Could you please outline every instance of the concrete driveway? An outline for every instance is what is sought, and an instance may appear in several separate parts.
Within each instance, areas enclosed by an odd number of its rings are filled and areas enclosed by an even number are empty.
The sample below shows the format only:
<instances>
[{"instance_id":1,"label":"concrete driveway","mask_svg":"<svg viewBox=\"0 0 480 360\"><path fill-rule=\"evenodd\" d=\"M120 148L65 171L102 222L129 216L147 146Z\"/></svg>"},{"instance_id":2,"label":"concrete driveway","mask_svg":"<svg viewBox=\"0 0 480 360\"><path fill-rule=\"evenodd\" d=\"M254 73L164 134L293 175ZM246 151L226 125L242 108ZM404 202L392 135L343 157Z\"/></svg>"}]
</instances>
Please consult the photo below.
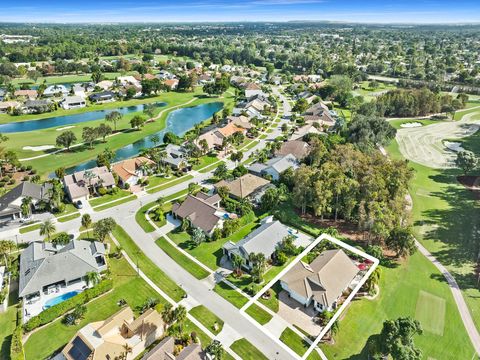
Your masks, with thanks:
<instances>
[{"instance_id":1,"label":"concrete driveway","mask_svg":"<svg viewBox=\"0 0 480 360\"><path fill-rule=\"evenodd\" d=\"M289 323L297 326L313 336L318 336L321 330L321 326L320 326L314 322L315 316L318 313L313 309L313 305L306 308L295 300L290 298L287 292L281 291L279 294L279 308L278 315L280 316Z\"/></svg>"}]
</instances>

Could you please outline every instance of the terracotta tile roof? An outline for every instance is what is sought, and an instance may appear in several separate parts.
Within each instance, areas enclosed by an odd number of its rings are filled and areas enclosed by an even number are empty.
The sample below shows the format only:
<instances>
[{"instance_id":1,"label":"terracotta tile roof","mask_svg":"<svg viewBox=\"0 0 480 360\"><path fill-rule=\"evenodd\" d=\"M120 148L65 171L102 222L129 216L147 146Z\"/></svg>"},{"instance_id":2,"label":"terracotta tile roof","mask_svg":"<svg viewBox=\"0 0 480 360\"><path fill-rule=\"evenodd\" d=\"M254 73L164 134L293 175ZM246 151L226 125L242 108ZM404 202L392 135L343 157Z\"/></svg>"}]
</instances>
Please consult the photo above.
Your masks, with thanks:
<instances>
[{"instance_id":1,"label":"terracotta tile roof","mask_svg":"<svg viewBox=\"0 0 480 360\"><path fill-rule=\"evenodd\" d=\"M131 176L136 176L136 172L140 167L144 163L152 165L155 162L145 157L137 157L135 158L131 158L120 162L115 164L112 169L123 181L127 181Z\"/></svg>"},{"instance_id":2,"label":"terracotta tile roof","mask_svg":"<svg viewBox=\"0 0 480 360\"><path fill-rule=\"evenodd\" d=\"M227 181L223 180L214 185L217 188L225 186L229 189L229 193L234 196L242 199L249 196L256 191L262 188L270 183L270 181L255 175L251 174L246 174L241 177L231 181Z\"/></svg>"},{"instance_id":3,"label":"terracotta tile roof","mask_svg":"<svg viewBox=\"0 0 480 360\"><path fill-rule=\"evenodd\" d=\"M232 122L230 123L228 123L225 127L216 129L218 132L225 137L228 137L232 135L237 132L241 132L244 133L246 129L239 127Z\"/></svg>"}]
</instances>

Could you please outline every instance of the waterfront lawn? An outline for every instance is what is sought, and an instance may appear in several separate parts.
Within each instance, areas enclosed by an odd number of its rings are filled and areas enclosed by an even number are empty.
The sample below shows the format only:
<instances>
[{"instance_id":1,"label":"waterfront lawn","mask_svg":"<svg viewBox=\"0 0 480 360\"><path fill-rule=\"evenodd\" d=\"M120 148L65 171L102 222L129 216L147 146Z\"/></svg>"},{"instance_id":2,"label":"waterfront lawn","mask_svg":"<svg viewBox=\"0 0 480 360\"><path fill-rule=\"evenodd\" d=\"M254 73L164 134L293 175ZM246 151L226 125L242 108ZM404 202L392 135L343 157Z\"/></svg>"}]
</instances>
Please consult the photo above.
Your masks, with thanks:
<instances>
[{"instance_id":1,"label":"waterfront lawn","mask_svg":"<svg viewBox=\"0 0 480 360\"><path fill-rule=\"evenodd\" d=\"M280 337L280 340L293 350L296 353L301 356L307 351L310 346L306 341L290 328L286 328L282 333ZM320 356L315 350L310 353L307 359L310 360L321 360Z\"/></svg>"},{"instance_id":2,"label":"waterfront lawn","mask_svg":"<svg viewBox=\"0 0 480 360\"><path fill-rule=\"evenodd\" d=\"M244 360L268 360L268 358L262 353L252 344L244 338L234 341L230 347L230 348Z\"/></svg>"},{"instance_id":3,"label":"waterfront lawn","mask_svg":"<svg viewBox=\"0 0 480 360\"><path fill-rule=\"evenodd\" d=\"M84 318L77 325L71 326L64 325L61 320L55 321L39 329L31 335L25 344L26 359L39 359L47 358L54 352L62 348L75 334L82 327L91 322L103 320L121 309L117 304L120 299L124 299L131 308L135 311L149 298L157 298L162 304L167 302L147 284L144 280L137 276L136 272L128 263L125 259L117 259L111 258L109 261L109 268L112 274L114 285L113 290L86 305L87 311Z\"/></svg>"},{"instance_id":4,"label":"waterfront lawn","mask_svg":"<svg viewBox=\"0 0 480 360\"><path fill-rule=\"evenodd\" d=\"M248 298L243 295L234 289L229 285L222 281L215 285L214 291L221 296L231 303L239 309L243 307L248 301Z\"/></svg>"},{"instance_id":5,"label":"waterfront lawn","mask_svg":"<svg viewBox=\"0 0 480 360\"><path fill-rule=\"evenodd\" d=\"M213 334L218 335L221 331L223 327L224 323L223 321L203 305L199 305L199 306L192 308L189 313L193 316L203 325L213 333ZM217 329L215 331L215 324L217 325Z\"/></svg>"},{"instance_id":6,"label":"waterfront lawn","mask_svg":"<svg viewBox=\"0 0 480 360\"><path fill-rule=\"evenodd\" d=\"M92 207L99 206L112 201L118 200L124 197L131 196L132 196L132 193L128 191L123 189L117 188L117 191L111 194L105 194L105 195L93 198L90 199L89 202Z\"/></svg>"},{"instance_id":7,"label":"waterfront lawn","mask_svg":"<svg viewBox=\"0 0 480 360\"><path fill-rule=\"evenodd\" d=\"M205 242L196 247L192 242L189 233L178 231L169 232L168 237L180 247L185 250L194 257L212 270L216 270L220 264L220 261L223 255L222 247L227 241L231 241L235 243L242 239L254 229L259 224L255 220L244 226L228 237L219 239L215 241Z\"/></svg>"},{"instance_id":8,"label":"waterfront lawn","mask_svg":"<svg viewBox=\"0 0 480 360\"><path fill-rule=\"evenodd\" d=\"M180 252L176 247L171 245L163 236L156 241L156 243L165 253L186 270L196 278L199 280L203 279L210 275L210 273L193 261Z\"/></svg>"},{"instance_id":9,"label":"waterfront lawn","mask_svg":"<svg viewBox=\"0 0 480 360\"><path fill-rule=\"evenodd\" d=\"M132 260L136 262L141 270L145 273L145 275L149 278L162 290L175 301L180 301L185 293L184 291L147 257L124 230L124 229L117 225L113 233L113 235Z\"/></svg>"},{"instance_id":10,"label":"waterfront lawn","mask_svg":"<svg viewBox=\"0 0 480 360\"><path fill-rule=\"evenodd\" d=\"M258 322L259 324L264 325L269 322L272 318L273 316L256 304L254 302L252 305L247 308L246 313Z\"/></svg>"}]
</instances>

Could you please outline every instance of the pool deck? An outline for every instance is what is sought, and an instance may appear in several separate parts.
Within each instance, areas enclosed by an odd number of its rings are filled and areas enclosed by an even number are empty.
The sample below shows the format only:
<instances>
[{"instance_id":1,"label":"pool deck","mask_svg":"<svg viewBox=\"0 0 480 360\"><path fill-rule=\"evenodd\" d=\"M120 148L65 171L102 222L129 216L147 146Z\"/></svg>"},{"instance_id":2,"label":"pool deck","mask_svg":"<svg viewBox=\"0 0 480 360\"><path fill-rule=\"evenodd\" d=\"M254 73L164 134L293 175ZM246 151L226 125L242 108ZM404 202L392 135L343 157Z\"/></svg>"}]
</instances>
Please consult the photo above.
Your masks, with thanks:
<instances>
[{"instance_id":1,"label":"pool deck","mask_svg":"<svg viewBox=\"0 0 480 360\"><path fill-rule=\"evenodd\" d=\"M44 310L43 307L48 301L72 291L82 291L87 284L83 281L69 286L64 287L60 287L60 291L46 295L42 293L42 296L37 300L31 303L24 301L23 306L24 322L27 322L30 318L39 314Z\"/></svg>"}]
</instances>

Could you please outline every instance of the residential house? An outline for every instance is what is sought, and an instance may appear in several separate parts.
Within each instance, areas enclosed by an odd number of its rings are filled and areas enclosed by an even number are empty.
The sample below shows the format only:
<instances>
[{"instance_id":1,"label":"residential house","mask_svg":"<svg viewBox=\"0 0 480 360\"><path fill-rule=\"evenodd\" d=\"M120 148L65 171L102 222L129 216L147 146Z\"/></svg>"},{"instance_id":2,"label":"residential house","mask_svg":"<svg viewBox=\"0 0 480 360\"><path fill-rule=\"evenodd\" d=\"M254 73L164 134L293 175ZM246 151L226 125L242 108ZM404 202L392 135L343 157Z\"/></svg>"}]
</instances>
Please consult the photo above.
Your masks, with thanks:
<instances>
[{"instance_id":1,"label":"residential house","mask_svg":"<svg viewBox=\"0 0 480 360\"><path fill-rule=\"evenodd\" d=\"M64 186L67 194L73 203L74 202L84 200L89 200L90 192L100 187L110 188L115 186L115 178L105 165L101 167L96 167L91 169L79 171L69 175L66 175L63 179Z\"/></svg>"},{"instance_id":2,"label":"residential house","mask_svg":"<svg viewBox=\"0 0 480 360\"><path fill-rule=\"evenodd\" d=\"M16 101L3 101L5 102L0 102L0 113L6 113L20 106L20 103Z\"/></svg>"},{"instance_id":3,"label":"residential house","mask_svg":"<svg viewBox=\"0 0 480 360\"><path fill-rule=\"evenodd\" d=\"M292 140L296 140L303 139L305 135L311 134L315 134L319 135L322 134L326 134L320 130L322 129L319 129L317 124L307 124L295 130L291 137Z\"/></svg>"},{"instance_id":4,"label":"residential house","mask_svg":"<svg viewBox=\"0 0 480 360\"><path fill-rule=\"evenodd\" d=\"M247 270L251 270L252 264L250 261L250 255L260 253L264 255L266 259L274 259L275 252L280 242L287 236L291 235L296 237L295 245L300 246L304 246L311 242L311 238L294 230L283 224L279 220L274 220L272 216L270 216L263 219L260 226L250 233L243 239L236 243L229 241L224 244L223 249L224 255L226 255L228 259L232 259L233 254L240 256L245 260L244 266Z\"/></svg>"},{"instance_id":5,"label":"residential house","mask_svg":"<svg viewBox=\"0 0 480 360\"><path fill-rule=\"evenodd\" d=\"M163 84L171 90L176 90L178 86L179 80L177 79L166 79Z\"/></svg>"},{"instance_id":6,"label":"residential house","mask_svg":"<svg viewBox=\"0 0 480 360\"><path fill-rule=\"evenodd\" d=\"M243 199L247 198L251 199L258 198L261 193L263 193L270 184L270 181L258 176L251 174L246 174L234 180L228 180L230 181L223 180L215 184L215 188L225 187L228 188L229 194L232 198L237 199Z\"/></svg>"},{"instance_id":7,"label":"residential house","mask_svg":"<svg viewBox=\"0 0 480 360\"><path fill-rule=\"evenodd\" d=\"M187 171L191 169L191 165L188 162L188 155L186 149L181 146L173 144L168 144L165 149L166 154L167 156L161 161L166 164L175 170L182 170Z\"/></svg>"},{"instance_id":8,"label":"residential house","mask_svg":"<svg viewBox=\"0 0 480 360\"><path fill-rule=\"evenodd\" d=\"M80 329L73 338L64 348L61 353L66 360L77 360L134 359L138 356L163 335L164 323L160 314L154 309L149 309L136 318L130 307L125 307L104 321L92 322ZM126 346L130 348L130 352L125 351Z\"/></svg>"},{"instance_id":9,"label":"residential house","mask_svg":"<svg viewBox=\"0 0 480 360\"><path fill-rule=\"evenodd\" d=\"M21 211L22 200L27 197L32 198L32 207L34 210L38 208L39 203L42 201L48 201L50 197L50 190L53 187L51 183L38 184L27 182L23 182L18 185L0 197L0 224L17 219L22 218Z\"/></svg>"},{"instance_id":10,"label":"residential house","mask_svg":"<svg viewBox=\"0 0 480 360\"><path fill-rule=\"evenodd\" d=\"M249 121L248 117L241 115L239 116L228 116L226 119L228 123L232 123L237 127L243 128L244 129L251 129L253 126Z\"/></svg>"},{"instance_id":11,"label":"residential house","mask_svg":"<svg viewBox=\"0 0 480 360\"><path fill-rule=\"evenodd\" d=\"M303 160L309 153L311 148L309 144L303 141L299 140L292 140L282 143L280 149L275 151L275 156L285 156L290 154L294 156L297 160Z\"/></svg>"},{"instance_id":12,"label":"residential house","mask_svg":"<svg viewBox=\"0 0 480 360\"><path fill-rule=\"evenodd\" d=\"M322 127L329 127L335 125L335 120L332 114L326 105L320 101L320 102L314 104L307 109L303 115L304 119L307 124L311 124L316 123Z\"/></svg>"},{"instance_id":13,"label":"residential house","mask_svg":"<svg viewBox=\"0 0 480 360\"><path fill-rule=\"evenodd\" d=\"M164 70L160 70L158 74L157 75L158 78L162 80L173 79L177 78L176 77L176 76L168 71Z\"/></svg>"},{"instance_id":14,"label":"residential house","mask_svg":"<svg viewBox=\"0 0 480 360\"><path fill-rule=\"evenodd\" d=\"M47 97L62 96L66 96L69 92L69 91L64 85L58 84L54 84L56 85L51 85L46 88L43 93L44 96Z\"/></svg>"},{"instance_id":15,"label":"residential house","mask_svg":"<svg viewBox=\"0 0 480 360\"><path fill-rule=\"evenodd\" d=\"M117 78L116 77L116 82L124 86L132 85L137 87L141 87L140 82L141 81L137 80L134 76L121 76Z\"/></svg>"},{"instance_id":16,"label":"residential house","mask_svg":"<svg viewBox=\"0 0 480 360\"><path fill-rule=\"evenodd\" d=\"M236 133L241 133L245 135L246 131L246 129L238 126L234 123L233 122L229 122L228 124L223 127L217 128L216 131L219 135L220 138L226 138L231 136L235 134Z\"/></svg>"},{"instance_id":17,"label":"residential house","mask_svg":"<svg viewBox=\"0 0 480 360\"><path fill-rule=\"evenodd\" d=\"M196 195L188 195L186 199L181 203L175 203L172 208L172 212L175 217L179 219L187 219L191 224L191 225L200 229L209 237L213 234L214 229L223 227L223 222L225 218L228 218L228 215L220 206L221 197L217 194L210 196L201 192Z\"/></svg>"},{"instance_id":18,"label":"residential house","mask_svg":"<svg viewBox=\"0 0 480 360\"><path fill-rule=\"evenodd\" d=\"M258 84L250 82L249 83L245 83L241 86L244 88L245 93L245 97L248 99L256 95L262 94L263 93L261 88Z\"/></svg>"},{"instance_id":19,"label":"residential house","mask_svg":"<svg viewBox=\"0 0 480 360\"><path fill-rule=\"evenodd\" d=\"M265 164L261 163L254 163L248 167L249 172L255 175L260 176L265 176L269 175L274 181L279 180L281 174L285 171L290 168L297 169L299 165L296 157L291 154L284 156L278 156L268 160Z\"/></svg>"},{"instance_id":20,"label":"residential house","mask_svg":"<svg viewBox=\"0 0 480 360\"><path fill-rule=\"evenodd\" d=\"M130 186L135 185L142 179L147 176L147 167L155 164L154 161L142 156L138 156L140 157L130 158L114 164L112 167L112 171L117 174L120 184L124 186L127 184Z\"/></svg>"},{"instance_id":21,"label":"residential house","mask_svg":"<svg viewBox=\"0 0 480 360\"><path fill-rule=\"evenodd\" d=\"M199 136L196 142L197 146L201 147L202 140L205 140L207 144L208 150L209 151L215 149L220 149L223 143L223 136L215 129L213 129Z\"/></svg>"},{"instance_id":22,"label":"residential house","mask_svg":"<svg viewBox=\"0 0 480 360\"><path fill-rule=\"evenodd\" d=\"M75 95L76 96L66 96L62 102L61 103L62 108L66 110L69 109L82 108L86 106L86 102L84 97L79 96Z\"/></svg>"},{"instance_id":23,"label":"residential house","mask_svg":"<svg viewBox=\"0 0 480 360\"><path fill-rule=\"evenodd\" d=\"M111 91L102 91L104 92L95 93L90 95L89 98L90 101L99 103L100 102L104 102L113 101L115 98L115 93Z\"/></svg>"},{"instance_id":24,"label":"residential house","mask_svg":"<svg viewBox=\"0 0 480 360\"><path fill-rule=\"evenodd\" d=\"M339 298L342 296L343 292L347 290L359 272L359 268L355 264L346 254L343 250L339 249L327 250L323 252L309 264L305 263L301 261L297 263L282 277L280 282L282 287L291 297L304 306L307 307L313 304L314 309L318 311L332 311L337 307Z\"/></svg>"},{"instance_id":25,"label":"residential house","mask_svg":"<svg viewBox=\"0 0 480 360\"><path fill-rule=\"evenodd\" d=\"M106 91L112 88L113 84L113 81L109 80L104 80L99 82L94 86L103 89L105 91Z\"/></svg>"},{"instance_id":26,"label":"residential house","mask_svg":"<svg viewBox=\"0 0 480 360\"><path fill-rule=\"evenodd\" d=\"M28 100L24 103L23 107L23 111L26 113L42 113L47 112L50 110L50 106L52 103L50 100L46 99L42 99L40 100Z\"/></svg>"},{"instance_id":27,"label":"residential house","mask_svg":"<svg viewBox=\"0 0 480 360\"><path fill-rule=\"evenodd\" d=\"M47 295L68 291L68 288L76 284L82 284L86 286L85 279L86 274L90 272L100 272L107 269L106 257L106 249L104 244L97 241L73 240L64 246L57 246L52 243L41 241L36 241L29 243L28 247L20 253L19 296L27 302L35 302L40 300Z\"/></svg>"},{"instance_id":28,"label":"residential house","mask_svg":"<svg viewBox=\"0 0 480 360\"><path fill-rule=\"evenodd\" d=\"M37 90L17 90L13 93L16 98L30 99L35 99L38 97L38 93Z\"/></svg>"},{"instance_id":29,"label":"residential house","mask_svg":"<svg viewBox=\"0 0 480 360\"><path fill-rule=\"evenodd\" d=\"M207 358L205 352L201 350L201 345L197 343L192 343L183 348L177 355L173 355L176 353L175 340L172 336L168 336L163 339L150 351L142 357L142 360L206 360Z\"/></svg>"}]
</instances>

